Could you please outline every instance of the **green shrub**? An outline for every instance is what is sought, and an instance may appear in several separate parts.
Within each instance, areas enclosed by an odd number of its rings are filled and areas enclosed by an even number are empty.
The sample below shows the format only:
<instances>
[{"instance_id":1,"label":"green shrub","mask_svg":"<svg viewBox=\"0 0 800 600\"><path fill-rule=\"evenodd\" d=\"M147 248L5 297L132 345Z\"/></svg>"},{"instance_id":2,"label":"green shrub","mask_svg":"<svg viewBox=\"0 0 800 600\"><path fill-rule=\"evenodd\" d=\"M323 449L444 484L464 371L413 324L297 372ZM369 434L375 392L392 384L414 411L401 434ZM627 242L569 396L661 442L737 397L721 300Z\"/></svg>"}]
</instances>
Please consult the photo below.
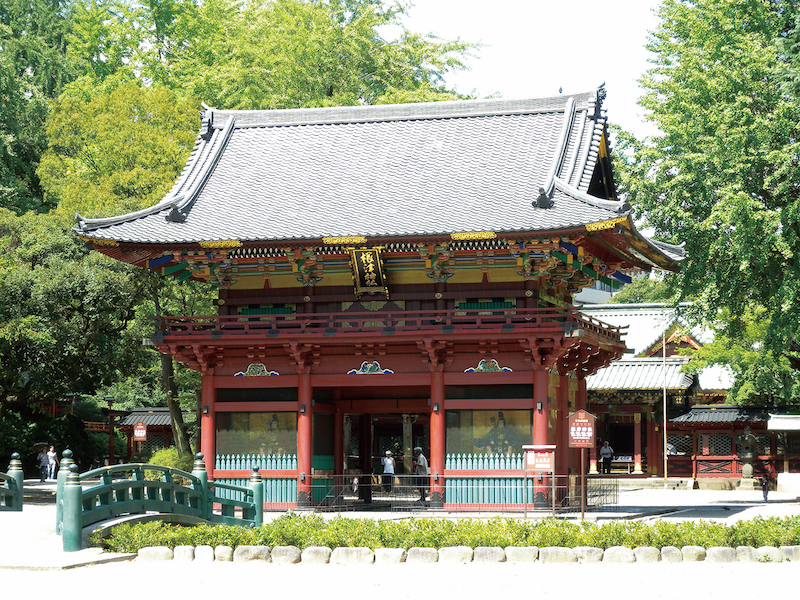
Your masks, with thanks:
<instances>
[{"instance_id":1,"label":"green shrub","mask_svg":"<svg viewBox=\"0 0 800 600\"><path fill-rule=\"evenodd\" d=\"M193 467L193 456L189 455L179 458L177 450L174 446L172 447L159 450L152 455L147 464L159 465L182 470L187 472L191 472Z\"/></svg>"},{"instance_id":2,"label":"green shrub","mask_svg":"<svg viewBox=\"0 0 800 600\"><path fill-rule=\"evenodd\" d=\"M378 521L370 519L354 519L338 516L328 521L317 515L302 515L288 513L258 528L217 525L204 525L185 527L154 522L137 525L119 525L103 545L116 552L135 552L142 547L160 545L172 547L179 545L227 545L235 548L240 545L295 546L304 549L309 546L391 548L466 546L560 546L564 547L591 546L605 549L614 546L651 546L655 547L697 545L707 548L713 546L734 547L739 545L758 546L800 545L800 517L761 519L738 522L730 526L707 521L668 522L659 520L652 523L628 521L614 521L599 525L588 521L580 524L552 518L533 520L494 518L489 520L471 519L412 518L402 521Z\"/></svg>"}]
</instances>

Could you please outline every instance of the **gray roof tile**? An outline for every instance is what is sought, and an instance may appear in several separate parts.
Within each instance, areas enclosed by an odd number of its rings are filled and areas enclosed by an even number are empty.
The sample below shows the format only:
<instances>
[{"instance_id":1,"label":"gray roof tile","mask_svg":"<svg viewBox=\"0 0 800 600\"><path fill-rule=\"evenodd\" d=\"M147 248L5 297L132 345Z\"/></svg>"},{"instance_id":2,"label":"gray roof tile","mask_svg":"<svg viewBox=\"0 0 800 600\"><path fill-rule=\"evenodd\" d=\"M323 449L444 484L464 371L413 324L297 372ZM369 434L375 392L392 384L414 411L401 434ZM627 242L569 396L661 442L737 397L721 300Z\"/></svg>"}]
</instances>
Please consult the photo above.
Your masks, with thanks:
<instances>
[{"instance_id":1,"label":"gray roof tile","mask_svg":"<svg viewBox=\"0 0 800 600\"><path fill-rule=\"evenodd\" d=\"M606 121L594 93L521 101L496 100L358 107L256 111L206 110L201 136L179 180L162 203L140 212L108 219L79 219L79 231L92 237L123 242L168 244L218 240L271 241L314 239L329 236L401 237L444 234L461 231L538 232L569 228L618 217L631 211L621 203L590 197L585 193L597 159L597 149ZM553 193L554 207L545 210L532 207L541 186ZM174 206L187 216L182 223L165 219Z\"/></svg>"},{"instance_id":2,"label":"gray roof tile","mask_svg":"<svg viewBox=\"0 0 800 600\"><path fill-rule=\"evenodd\" d=\"M595 391L637 390L660 390L666 384L666 388L670 390L684 390L690 388L695 381L695 377L688 373L681 372L681 368L688 363L688 357L668 357L666 361L666 382L663 358L645 358L623 359L615 362L591 376L587 377L587 389Z\"/></svg>"}]
</instances>

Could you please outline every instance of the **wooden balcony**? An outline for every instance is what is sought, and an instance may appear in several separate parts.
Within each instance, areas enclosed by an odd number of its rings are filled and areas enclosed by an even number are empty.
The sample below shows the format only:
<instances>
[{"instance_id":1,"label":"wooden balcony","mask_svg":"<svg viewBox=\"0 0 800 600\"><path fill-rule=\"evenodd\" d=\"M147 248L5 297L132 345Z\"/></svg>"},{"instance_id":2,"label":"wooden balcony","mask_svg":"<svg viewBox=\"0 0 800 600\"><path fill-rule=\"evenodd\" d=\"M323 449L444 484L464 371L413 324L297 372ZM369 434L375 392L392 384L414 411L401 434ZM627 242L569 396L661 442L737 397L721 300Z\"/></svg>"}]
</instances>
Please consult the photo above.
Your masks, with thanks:
<instances>
[{"instance_id":1,"label":"wooden balcony","mask_svg":"<svg viewBox=\"0 0 800 600\"><path fill-rule=\"evenodd\" d=\"M589 338L605 344L622 345L620 327L611 326L581 313L573 307L539 309L445 310L378 312L345 312L329 314L273 314L240 316L156 317L155 344L197 342L208 340L231 342L259 339L292 340L325 342L355 340L367 337L382 337L400 341L433 337L437 339L470 339L486 337L517 338L532 335L559 338Z\"/></svg>"}]
</instances>

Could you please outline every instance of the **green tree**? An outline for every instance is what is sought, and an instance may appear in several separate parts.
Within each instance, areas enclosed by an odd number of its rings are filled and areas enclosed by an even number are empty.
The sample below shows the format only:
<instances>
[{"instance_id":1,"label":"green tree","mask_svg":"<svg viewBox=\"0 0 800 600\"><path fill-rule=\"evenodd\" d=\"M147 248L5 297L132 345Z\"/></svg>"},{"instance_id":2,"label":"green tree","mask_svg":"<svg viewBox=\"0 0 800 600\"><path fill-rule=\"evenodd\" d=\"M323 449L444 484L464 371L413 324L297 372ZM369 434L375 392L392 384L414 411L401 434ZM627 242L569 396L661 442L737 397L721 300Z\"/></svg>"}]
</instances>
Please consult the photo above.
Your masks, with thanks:
<instances>
[{"instance_id":1,"label":"green tree","mask_svg":"<svg viewBox=\"0 0 800 600\"><path fill-rule=\"evenodd\" d=\"M633 279L632 283L624 285L620 291L616 293L606 303L613 304L652 303L661 303L668 302L674 297L674 291L664 279L651 278L647 276L641 276Z\"/></svg>"},{"instance_id":2,"label":"green tree","mask_svg":"<svg viewBox=\"0 0 800 600\"><path fill-rule=\"evenodd\" d=\"M42 192L36 170L41 155L46 147L45 122L48 113L47 100L58 94L65 83L72 79L73 71L66 56L66 40L69 10L67 3L60 0L0 0L0 111L0 206L20 214L28 210L42 211L50 208L42 203Z\"/></svg>"},{"instance_id":3,"label":"green tree","mask_svg":"<svg viewBox=\"0 0 800 600\"><path fill-rule=\"evenodd\" d=\"M109 216L138 210L156 203L166 194L177 178L194 144L199 123L198 107L162 86L144 88L133 82L113 82L107 85L111 91L98 93L96 89L87 89L93 82L87 78L71 84L58 100L48 122L48 134L50 147L43 157L38 171L48 198L57 203L57 212L70 216L78 213L88 217Z\"/></svg>"},{"instance_id":4,"label":"green tree","mask_svg":"<svg viewBox=\"0 0 800 600\"><path fill-rule=\"evenodd\" d=\"M424 101L456 98L443 87L443 75L447 70L464 68L462 59L474 46L459 40L444 41L406 31L400 19L407 9L401 5L372 0L277 0L241 3L236 0L210 0L179 16L174 29L187 43L173 45L172 66L167 72L170 82L211 105L234 109L255 109L370 104L399 101ZM386 40L380 33L392 25L400 31L396 40Z\"/></svg>"},{"instance_id":5,"label":"green tree","mask_svg":"<svg viewBox=\"0 0 800 600\"><path fill-rule=\"evenodd\" d=\"M764 369L774 369L783 350L798 334L800 303L798 298L800 235L800 208L797 183L800 179L800 103L785 92L779 39L789 31L795 3L757 0L664 0L659 10L660 24L649 38L653 66L641 81L645 91L641 103L661 132L647 141L620 135L623 153L630 161L620 169L622 185L659 235L676 242L685 242L689 258L677 279L681 299L693 299L693 317L718 326L718 336L747 345L748 314L759 314L762 336L756 358ZM741 378L750 378L755 369L739 371ZM747 389L745 382L738 383L740 389Z\"/></svg>"},{"instance_id":6,"label":"green tree","mask_svg":"<svg viewBox=\"0 0 800 600\"><path fill-rule=\"evenodd\" d=\"M96 253L87 253L79 240L72 234L64 220L54 216L29 213L20 217L0 208L0 421L6 408L31 405L61 397L68 392L87 392L117 375L121 333L132 318L134 308L141 298L138 290L132 283L133 268Z\"/></svg>"}]
</instances>

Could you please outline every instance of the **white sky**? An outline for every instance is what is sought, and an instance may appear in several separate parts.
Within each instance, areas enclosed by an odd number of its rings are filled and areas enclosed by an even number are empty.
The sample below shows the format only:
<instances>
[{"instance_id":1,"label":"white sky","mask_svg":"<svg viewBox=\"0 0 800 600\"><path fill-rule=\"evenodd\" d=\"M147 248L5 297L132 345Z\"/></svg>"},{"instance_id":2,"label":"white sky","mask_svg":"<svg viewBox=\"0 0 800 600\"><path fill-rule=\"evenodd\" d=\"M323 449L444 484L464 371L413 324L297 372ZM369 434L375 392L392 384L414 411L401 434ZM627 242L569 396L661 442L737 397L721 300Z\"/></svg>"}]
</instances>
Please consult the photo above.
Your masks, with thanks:
<instances>
[{"instance_id":1,"label":"white sky","mask_svg":"<svg viewBox=\"0 0 800 600\"><path fill-rule=\"evenodd\" d=\"M472 70L447 76L447 84L462 93L476 93L479 98L496 92L508 99L545 97L558 94L559 86L566 93L579 93L592 90L605 81L607 97L604 103L610 121L641 136L652 134L655 128L643 122L641 109L636 103L642 92L636 81L648 68L648 53L644 48L648 31L654 30L658 21L653 11L660 4L659 0L464 0L414 0L406 24L409 30L419 33L432 33L443 39L460 38L465 41L484 43L477 57L468 62Z\"/></svg>"}]
</instances>

